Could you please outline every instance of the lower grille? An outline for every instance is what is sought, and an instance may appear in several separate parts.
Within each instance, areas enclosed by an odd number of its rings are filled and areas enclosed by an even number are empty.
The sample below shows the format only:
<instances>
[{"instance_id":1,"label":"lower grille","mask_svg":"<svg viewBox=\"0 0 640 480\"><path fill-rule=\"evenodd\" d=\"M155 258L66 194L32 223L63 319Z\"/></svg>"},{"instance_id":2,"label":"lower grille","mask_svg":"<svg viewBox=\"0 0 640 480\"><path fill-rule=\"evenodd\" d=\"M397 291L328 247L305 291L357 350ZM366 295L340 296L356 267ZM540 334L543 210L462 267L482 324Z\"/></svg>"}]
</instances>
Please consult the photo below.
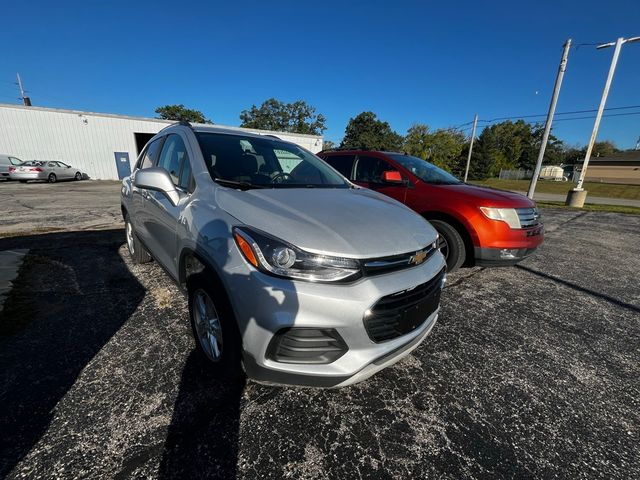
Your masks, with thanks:
<instances>
[{"instance_id":1,"label":"lower grille","mask_svg":"<svg viewBox=\"0 0 640 480\"><path fill-rule=\"evenodd\" d=\"M516 211L518 215L520 222L521 228L527 228L538 225L540 223L539 219L540 217L537 208L517 208Z\"/></svg>"},{"instance_id":2,"label":"lower grille","mask_svg":"<svg viewBox=\"0 0 640 480\"><path fill-rule=\"evenodd\" d=\"M427 282L416 287L383 297L365 314L364 325L370 339L377 343L393 339L419 328L429 316L438 308L443 278L446 272L444 268L433 278Z\"/></svg>"}]
</instances>

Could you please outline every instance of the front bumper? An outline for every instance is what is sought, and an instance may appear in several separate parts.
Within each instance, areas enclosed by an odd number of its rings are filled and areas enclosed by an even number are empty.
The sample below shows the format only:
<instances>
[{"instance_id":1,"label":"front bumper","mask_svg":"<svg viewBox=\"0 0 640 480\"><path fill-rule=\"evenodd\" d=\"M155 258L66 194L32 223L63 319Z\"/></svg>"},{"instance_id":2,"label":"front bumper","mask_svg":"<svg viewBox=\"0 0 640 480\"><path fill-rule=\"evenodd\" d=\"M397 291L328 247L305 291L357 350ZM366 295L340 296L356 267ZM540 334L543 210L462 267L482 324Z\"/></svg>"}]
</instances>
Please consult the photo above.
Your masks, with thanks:
<instances>
[{"instance_id":1,"label":"front bumper","mask_svg":"<svg viewBox=\"0 0 640 480\"><path fill-rule=\"evenodd\" d=\"M535 252L538 247L530 248L511 249L507 248L483 248L475 247L475 262L476 266L492 267L497 266L511 266L518 263Z\"/></svg>"},{"instance_id":2,"label":"front bumper","mask_svg":"<svg viewBox=\"0 0 640 480\"><path fill-rule=\"evenodd\" d=\"M484 228L479 239L479 244L474 245L475 266L509 266L514 265L534 253L544 240L544 225L540 223L532 227L520 229L511 229L504 222L488 221L491 228Z\"/></svg>"},{"instance_id":3,"label":"front bumper","mask_svg":"<svg viewBox=\"0 0 640 480\"><path fill-rule=\"evenodd\" d=\"M294 281L274 277L252 270L246 275L232 275L229 287L230 295L243 337L244 363L248 377L267 383L323 387L345 386L365 379L409 354L430 332L438 318L438 308L414 330L401 336L379 343L372 341L366 331L363 320L366 313L383 297L421 285L436 276L446 266L443 258L439 253L420 266L387 274L366 277L351 284L325 284ZM288 327L299 327L333 329L338 333L349 349L336 360L327 364L287 363L278 362L268 358L267 349L276 332Z\"/></svg>"}]
</instances>

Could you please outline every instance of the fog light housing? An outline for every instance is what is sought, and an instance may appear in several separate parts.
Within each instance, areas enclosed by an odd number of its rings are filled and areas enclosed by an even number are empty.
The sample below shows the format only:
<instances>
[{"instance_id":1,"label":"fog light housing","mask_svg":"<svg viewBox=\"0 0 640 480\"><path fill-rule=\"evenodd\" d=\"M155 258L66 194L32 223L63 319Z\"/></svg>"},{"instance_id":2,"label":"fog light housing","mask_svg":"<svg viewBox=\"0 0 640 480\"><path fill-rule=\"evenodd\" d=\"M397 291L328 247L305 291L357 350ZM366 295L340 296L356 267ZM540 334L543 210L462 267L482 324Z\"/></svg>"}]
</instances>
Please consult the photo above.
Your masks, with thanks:
<instances>
[{"instance_id":1,"label":"fog light housing","mask_svg":"<svg viewBox=\"0 0 640 480\"><path fill-rule=\"evenodd\" d=\"M343 339L335 329L325 329L301 327L291 327L279 330L274 336L268 346L266 355L267 359L282 363L315 364L325 364L332 363L346 353L348 348Z\"/></svg>"},{"instance_id":2,"label":"fog light housing","mask_svg":"<svg viewBox=\"0 0 640 480\"><path fill-rule=\"evenodd\" d=\"M501 249L500 252L500 257L501 259L510 260L517 259L518 257L519 250L517 249Z\"/></svg>"}]
</instances>

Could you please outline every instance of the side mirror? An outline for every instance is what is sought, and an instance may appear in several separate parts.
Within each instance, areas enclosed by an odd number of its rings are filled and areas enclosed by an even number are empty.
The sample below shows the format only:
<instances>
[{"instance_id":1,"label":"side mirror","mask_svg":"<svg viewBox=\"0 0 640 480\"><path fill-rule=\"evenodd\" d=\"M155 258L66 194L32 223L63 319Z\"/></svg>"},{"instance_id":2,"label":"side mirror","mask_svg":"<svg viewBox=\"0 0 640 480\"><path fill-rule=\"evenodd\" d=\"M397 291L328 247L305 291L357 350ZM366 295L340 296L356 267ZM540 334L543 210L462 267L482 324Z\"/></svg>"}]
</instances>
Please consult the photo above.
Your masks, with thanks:
<instances>
[{"instance_id":1,"label":"side mirror","mask_svg":"<svg viewBox=\"0 0 640 480\"><path fill-rule=\"evenodd\" d=\"M402 184L404 183L404 179L402 177L401 173L398 171L390 170L392 171L384 171L382 177L383 181L387 183Z\"/></svg>"},{"instance_id":2,"label":"side mirror","mask_svg":"<svg viewBox=\"0 0 640 480\"><path fill-rule=\"evenodd\" d=\"M139 188L161 192L169 199L173 206L176 206L180 198L179 194L175 187L171 178L168 172L162 168L158 167L152 167L139 170L135 173L134 181L134 185Z\"/></svg>"}]
</instances>

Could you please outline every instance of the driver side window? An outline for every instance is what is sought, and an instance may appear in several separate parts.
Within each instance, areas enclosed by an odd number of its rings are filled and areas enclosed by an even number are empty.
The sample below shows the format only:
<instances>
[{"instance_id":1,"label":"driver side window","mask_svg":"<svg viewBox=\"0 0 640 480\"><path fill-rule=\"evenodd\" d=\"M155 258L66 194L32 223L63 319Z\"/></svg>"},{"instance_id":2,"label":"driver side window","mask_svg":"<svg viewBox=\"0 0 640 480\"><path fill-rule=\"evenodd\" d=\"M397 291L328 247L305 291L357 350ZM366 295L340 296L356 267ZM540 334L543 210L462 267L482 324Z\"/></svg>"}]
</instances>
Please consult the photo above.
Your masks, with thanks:
<instances>
[{"instance_id":1,"label":"driver side window","mask_svg":"<svg viewBox=\"0 0 640 480\"><path fill-rule=\"evenodd\" d=\"M395 170L392 166L385 161L376 157L364 156L359 156L357 160L355 172L355 181L370 183L380 184L384 183L382 179L382 175L384 171Z\"/></svg>"}]
</instances>

